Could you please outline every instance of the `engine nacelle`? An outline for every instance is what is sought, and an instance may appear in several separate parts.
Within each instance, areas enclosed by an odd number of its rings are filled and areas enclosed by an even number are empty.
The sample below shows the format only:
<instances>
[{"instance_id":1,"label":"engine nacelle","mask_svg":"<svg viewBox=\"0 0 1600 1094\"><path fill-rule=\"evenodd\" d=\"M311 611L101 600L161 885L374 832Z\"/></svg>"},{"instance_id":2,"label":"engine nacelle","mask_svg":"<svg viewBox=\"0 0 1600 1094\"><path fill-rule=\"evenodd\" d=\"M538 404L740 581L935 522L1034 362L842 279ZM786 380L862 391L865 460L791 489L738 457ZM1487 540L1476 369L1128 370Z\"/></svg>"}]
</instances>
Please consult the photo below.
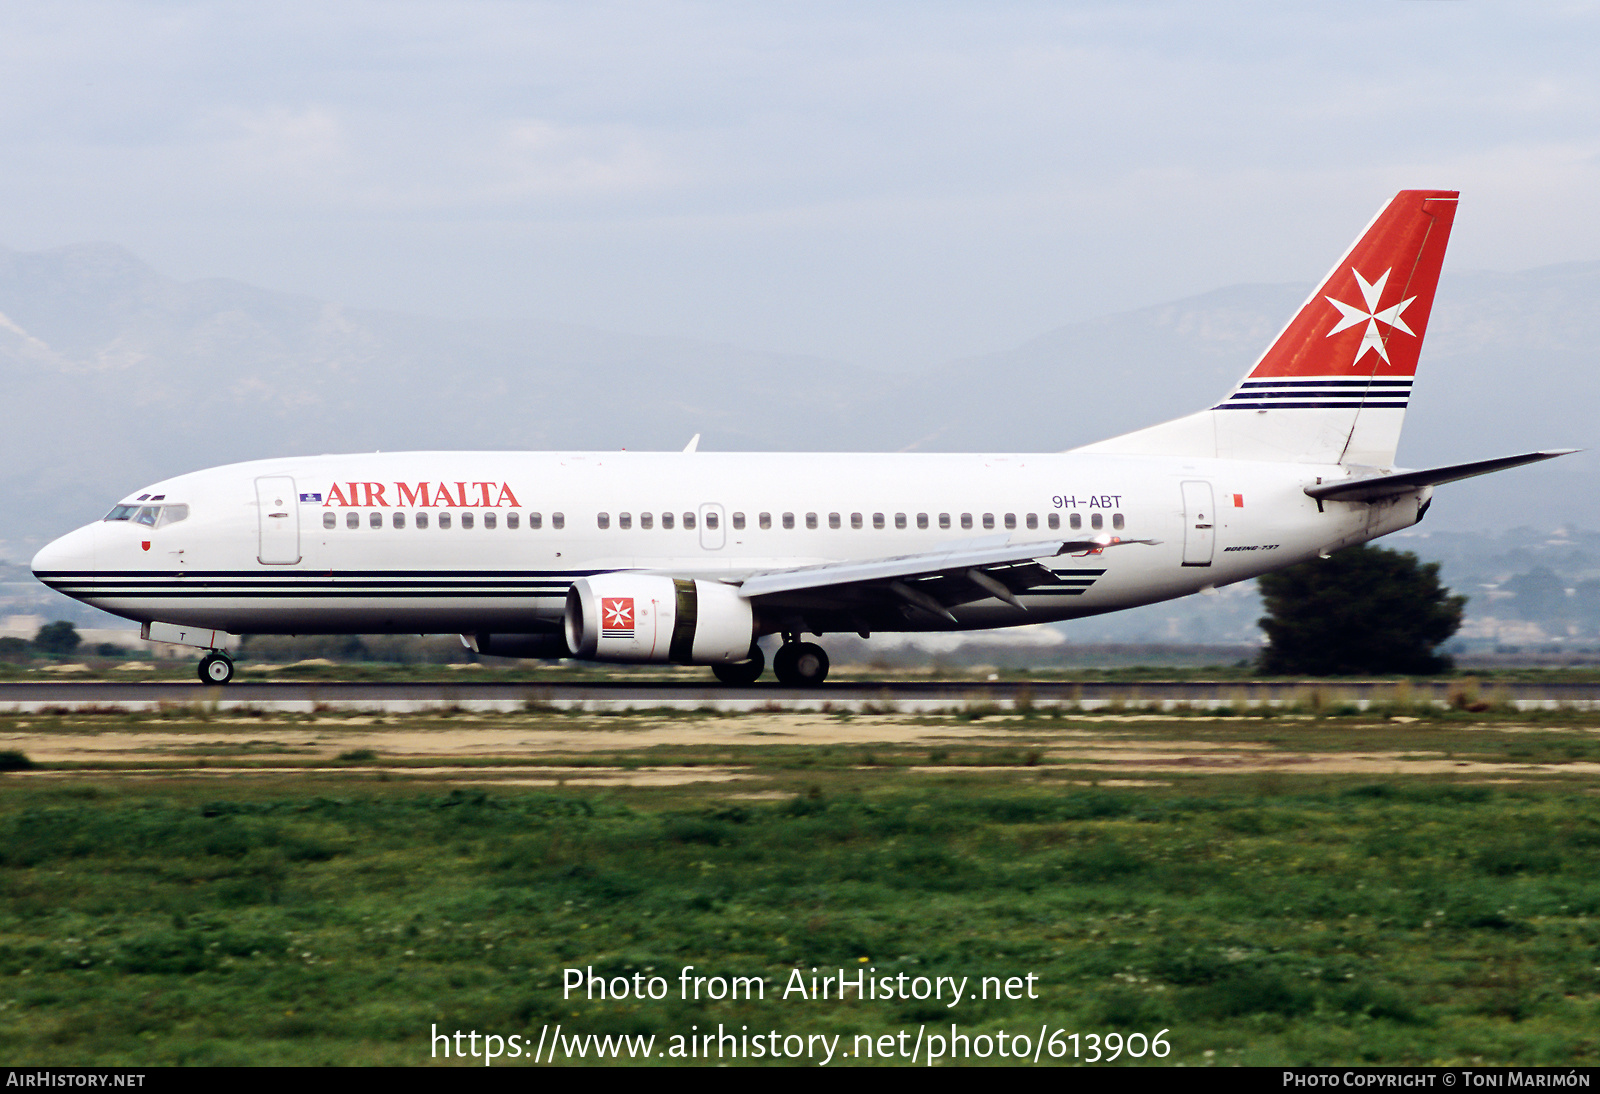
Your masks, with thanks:
<instances>
[{"instance_id":1,"label":"engine nacelle","mask_svg":"<svg viewBox=\"0 0 1600 1094\"><path fill-rule=\"evenodd\" d=\"M653 575L619 572L578 579L569 590L565 612L565 636L573 656L587 660L695 664L735 663L747 660L754 637L754 619L751 605L731 586L713 581L678 579Z\"/></svg>"}]
</instances>

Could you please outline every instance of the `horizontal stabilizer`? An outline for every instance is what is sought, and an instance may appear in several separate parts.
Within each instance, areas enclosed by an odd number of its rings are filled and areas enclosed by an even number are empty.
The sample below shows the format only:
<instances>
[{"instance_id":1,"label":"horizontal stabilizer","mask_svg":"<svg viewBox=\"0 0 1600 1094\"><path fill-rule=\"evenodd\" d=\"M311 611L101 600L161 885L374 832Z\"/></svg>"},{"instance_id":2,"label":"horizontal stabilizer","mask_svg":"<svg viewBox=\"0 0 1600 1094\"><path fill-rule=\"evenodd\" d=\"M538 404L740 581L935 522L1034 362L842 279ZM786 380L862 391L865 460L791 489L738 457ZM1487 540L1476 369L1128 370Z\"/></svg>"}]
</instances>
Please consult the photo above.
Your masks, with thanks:
<instances>
[{"instance_id":1,"label":"horizontal stabilizer","mask_svg":"<svg viewBox=\"0 0 1600 1094\"><path fill-rule=\"evenodd\" d=\"M1405 493L1424 487L1438 485L1566 455L1577 449L1543 451L1436 468L1365 477L1307 486L1303 489L1307 495L1320 501L1369 501Z\"/></svg>"}]
</instances>

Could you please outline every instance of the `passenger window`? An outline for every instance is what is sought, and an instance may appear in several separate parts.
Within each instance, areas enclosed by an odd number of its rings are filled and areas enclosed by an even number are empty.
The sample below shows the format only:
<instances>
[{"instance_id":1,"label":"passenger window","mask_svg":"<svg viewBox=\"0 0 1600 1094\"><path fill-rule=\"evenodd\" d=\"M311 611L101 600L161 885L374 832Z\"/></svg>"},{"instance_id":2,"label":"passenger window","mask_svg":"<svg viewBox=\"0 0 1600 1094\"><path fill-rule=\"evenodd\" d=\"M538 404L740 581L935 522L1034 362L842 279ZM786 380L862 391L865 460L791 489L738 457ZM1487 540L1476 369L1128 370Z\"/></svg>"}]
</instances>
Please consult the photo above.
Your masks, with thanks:
<instances>
[{"instance_id":1,"label":"passenger window","mask_svg":"<svg viewBox=\"0 0 1600 1094\"><path fill-rule=\"evenodd\" d=\"M874 529L882 530L885 526L885 517L883 513L879 512L873 514L872 522Z\"/></svg>"},{"instance_id":2,"label":"passenger window","mask_svg":"<svg viewBox=\"0 0 1600 1094\"><path fill-rule=\"evenodd\" d=\"M371 511L369 514L369 526L374 529L381 529L383 526L383 515L381 511Z\"/></svg>"},{"instance_id":3,"label":"passenger window","mask_svg":"<svg viewBox=\"0 0 1600 1094\"><path fill-rule=\"evenodd\" d=\"M514 511L510 511L506 516L506 527L510 530L515 530L519 528L520 520L520 514Z\"/></svg>"},{"instance_id":4,"label":"passenger window","mask_svg":"<svg viewBox=\"0 0 1600 1094\"><path fill-rule=\"evenodd\" d=\"M564 514L560 512L555 512L551 514L551 526L553 530L560 530L564 529Z\"/></svg>"},{"instance_id":5,"label":"passenger window","mask_svg":"<svg viewBox=\"0 0 1600 1094\"><path fill-rule=\"evenodd\" d=\"M1060 526L1060 517L1058 513L1051 512L1047 516L1047 525L1050 530L1058 530Z\"/></svg>"},{"instance_id":6,"label":"passenger window","mask_svg":"<svg viewBox=\"0 0 1600 1094\"><path fill-rule=\"evenodd\" d=\"M771 528L771 514L768 512L761 512L758 516L758 525L761 530L768 530Z\"/></svg>"},{"instance_id":7,"label":"passenger window","mask_svg":"<svg viewBox=\"0 0 1600 1094\"><path fill-rule=\"evenodd\" d=\"M851 514L850 521L852 529L861 529L864 523L863 514L856 512Z\"/></svg>"},{"instance_id":8,"label":"passenger window","mask_svg":"<svg viewBox=\"0 0 1600 1094\"><path fill-rule=\"evenodd\" d=\"M359 529L360 521L359 513L352 510L346 512L346 525L348 529Z\"/></svg>"},{"instance_id":9,"label":"passenger window","mask_svg":"<svg viewBox=\"0 0 1600 1094\"><path fill-rule=\"evenodd\" d=\"M464 530L468 530L474 528L474 514L469 511L464 511L461 515L461 526Z\"/></svg>"},{"instance_id":10,"label":"passenger window","mask_svg":"<svg viewBox=\"0 0 1600 1094\"><path fill-rule=\"evenodd\" d=\"M653 514L646 512L640 514L639 519L640 528L644 530L648 530L653 528Z\"/></svg>"},{"instance_id":11,"label":"passenger window","mask_svg":"<svg viewBox=\"0 0 1600 1094\"><path fill-rule=\"evenodd\" d=\"M795 518L793 512L785 512L782 516L782 528L792 530L795 526Z\"/></svg>"},{"instance_id":12,"label":"passenger window","mask_svg":"<svg viewBox=\"0 0 1600 1094\"><path fill-rule=\"evenodd\" d=\"M1112 521L1112 528L1118 530L1122 530L1125 525L1123 513L1118 512L1113 514Z\"/></svg>"},{"instance_id":13,"label":"passenger window","mask_svg":"<svg viewBox=\"0 0 1600 1094\"><path fill-rule=\"evenodd\" d=\"M1034 530L1038 528L1038 519L1037 514L1033 513L1026 514L1026 527L1030 530Z\"/></svg>"},{"instance_id":14,"label":"passenger window","mask_svg":"<svg viewBox=\"0 0 1600 1094\"><path fill-rule=\"evenodd\" d=\"M442 531L451 528L452 518L451 514L448 510L438 513L438 526Z\"/></svg>"},{"instance_id":15,"label":"passenger window","mask_svg":"<svg viewBox=\"0 0 1600 1094\"><path fill-rule=\"evenodd\" d=\"M1009 513L1005 513L1003 520L1003 524L1006 529L1011 530L1016 528L1017 524L1015 514Z\"/></svg>"},{"instance_id":16,"label":"passenger window","mask_svg":"<svg viewBox=\"0 0 1600 1094\"><path fill-rule=\"evenodd\" d=\"M704 516L705 527L708 529L715 529L719 527L719 519L718 514L714 511L708 511Z\"/></svg>"},{"instance_id":17,"label":"passenger window","mask_svg":"<svg viewBox=\"0 0 1600 1094\"><path fill-rule=\"evenodd\" d=\"M670 529L674 528L675 519L674 514L665 511L661 516L661 524L664 529Z\"/></svg>"},{"instance_id":18,"label":"passenger window","mask_svg":"<svg viewBox=\"0 0 1600 1094\"><path fill-rule=\"evenodd\" d=\"M929 517L927 513L917 513L917 528L920 530L925 530L929 528Z\"/></svg>"},{"instance_id":19,"label":"passenger window","mask_svg":"<svg viewBox=\"0 0 1600 1094\"><path fill-rule=\"evenodd\" d=\"M984 513L982 519L982 525L985 530L992 530L995 526L995 519L993 513Z\"/></svg>"},{"instance_id":20,"label":"passenger window","mask_svg":"<svg viewBox=\"0 0 1600 1094\"><path fill-rule=\"evenodd\" d=\"M1091 515L1091 527L1096 530L1103 528L1103 515L1097 512Z\"/></svg>"},{"instance_id":21,"label":"passenger window","mask_svg":"<svg viewBox=\"0 0 1600 1094\"><path fill-rule=\"evenodd\" d=\"M895 527L902 530L907 527L907 518L905 513L895 513Z\"/></svg>"},{"instance_id":22,"label":"passenger window","mask_svg":"<svg viewBox=\"0 0 1600 1094\"><path fill-rule=\"evenodd\" d=\"M960 525L963 530L970 530L973 526L973 519L971 513L962 513L960 519Z\"/></svg>"},{"instance_id":23,"label":"passenger window","mask_svg":"<svg viewBox=\"0 0 1600 1094\"><path fill-rule=\"evenodd\" d=\"M618 525L620 529L626 530L631 528L632 524L632 514L625 512L618 515Z\"/></svg>"},{"instance_id":24,"label":"passenger window","mask_svg":"<svg viewBox=\"0 0 1600 1094\"><path fill-rule=\"evenodd\" d=\"M1079 530L1082 526L1082 522L1081 515L1077 513L1072 513L1069 517L1069 522L1071 530Z\"/></svg>"},{"instance_id":25,"label":"passenger window","mask_svg":"<svg viewBox=\"0 0 1600 1094\"><path fill-rule=\"evenodd\" d=\"M951 526L951 517L949 513L939 513L938 526L941 529L949 529Z\"/></svg>"},{"instance_id":26,"label":"passenger window","mask_svg":"<svg viewBox=\"0 0 1600 1094\"><path fill-rule=\"evenodd\" d=\"M597 514L597 525L601 530L610 528L610 517L608 513L602 512Z\"/></svg>"},{"instance_id":27,"label":"passenger window","mask_svg":"<svg viewBox=\"0 0 1600 1094\"><path fill-rule=\"evenodd\" d=\"M732 514L732 525L735 530L743 530L746 524L744 512L736 512Z\"/></svg>"},{"instance_id":28,"label":"passenger window","mask_svg":"<svg viewBox=\"0 0 1600 1094\"><path fill-rule=\"evenodd\" d=\"M420 530L426 530L429 526L429 517L428 513L420 511L415 514L414 524L416 528Z\"/></svg>"},{"instance_id":29,"label":"passenger window","mask_svg":"<svg viewBox=\"0 0 1600 1094\"><path fill-rule=\"evenodd\" d=\"M532 530L537 530L541 528L542 524L542 514L538 512L530 512L528 518L528 527Z\"/></svg>"},{"instance_id":30,"label":"passenger window","mask_svg":"<svg viewBox=\"0 0 1600 1094\"><path fill-rule=\"evenodd\" d=\"M816 512L807 512L805 519L805 525L808 530L814 530L818 528L818 518Z\"/></svg>"},{"instance_id":31,"label":"passenger window","mask_svg":"<svg viewBox=\"0 0 1600 1094\"><path fill-rule=\"evenodd\" d=\"M693 530L696 526L696 517L694 513L690 512L685 512L682 516L682 527L686 530Z\"/></svg>"},{"instance_id":32,"label":"passenger window","mask_svg":"<svg viewBox=\"0 0 1600 1094\"><path fill-rule=\"evenodd\" d=\"M828 519L828 525L830 529L839 529L841 526L841 517L839 513L835 512L829 514Z\"/></svg>"},{"instance_id":33,"label":"passenger window","mask_svg":"<svg viewBox=\"0 0 1600 1094\"><path fill-rule=\"evenodd\" d=\"M337 522L335 513L329 509L323 512L323 527L330 530L335 528Z\"/></svg>"},{"instance_id":34,"label":"passenger window","mask_svg":"<svg viewBox=\"0 0 1600 1094\"><path fill-rule=\"evenodd\" d=\"M497 522L497 515L492 512L486 512L483 516L483 524L485 529L491 530L496 528Z\"/></svg>"},{"instance_id":35,"label":"passenger window","mask_svg":"<svg viewBox=\"0 0 1600 1094\"><path fill-rule=\"evenodd\" d=\"M395 511L392 515L391 523L393 528L398 529L403 529L406 525L406 514L402 511Z\"/></svg>"}]
</instances>

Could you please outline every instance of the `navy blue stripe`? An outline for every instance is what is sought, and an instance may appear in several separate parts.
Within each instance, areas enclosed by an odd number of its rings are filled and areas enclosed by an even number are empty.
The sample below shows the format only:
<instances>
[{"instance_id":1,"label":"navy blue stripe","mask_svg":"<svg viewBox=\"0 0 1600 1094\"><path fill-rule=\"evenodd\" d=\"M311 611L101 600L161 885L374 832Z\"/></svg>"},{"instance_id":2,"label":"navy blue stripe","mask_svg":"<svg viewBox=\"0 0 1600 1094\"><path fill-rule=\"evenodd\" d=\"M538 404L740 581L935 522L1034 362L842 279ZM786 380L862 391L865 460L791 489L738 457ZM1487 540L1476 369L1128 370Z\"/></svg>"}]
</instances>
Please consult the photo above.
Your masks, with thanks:
<instances>
[{"instance_id":1,"label":"navy blue stripe","mask_svg":"<svg viewBox=\"0 0 1600 1094\"><path fill-rule=\"evenodd\" d=\"M1228 401L1247 400L1269 400L1291 398L1321 397L1343 399L1358 399L1364 396L1360 393L1342 390L1325 390L1308 388L1291 391L1263 391L1239 392L1230 396ZM1408 392L1386 391L1372 392L1370 397L1394 398L1408 398Z\"/></svg>"},{"instance_id":2,"label":"navy blue stripe","mask_svg":"<svg viewBox=\"0 0 1600 1094\"><path fill-rule=\"evenodd\" d=\"M1246 381L1241 384L1241 388L1253 388L1276 387L1288 389L1303 387L1410 387L1413 380L1353 379L1346 380L1334 379L1299 379L1297 380L1274 380Z\"/></svg>"},{"instance_id":3,"label":"navy blue stripe","mask_svg":"<svg viewBox=\"0 0 1600 1094\"><path fill-rule=\"evenodd\" d=\"M1254 402L1231 402L1218 405L1212 409L1244 409L1251 410L1274 409L1319 409L1326 408L1349 409L1380 408L1408 409L1406 402L1370 401L1361 402L1355 401L1331 402L1272 402L1268 403Z\"/></svg>"},{"instance_id":4,"label":"navy blue stripe","mask_svg":"<svg viewBox=\"0 0 1600 1094\"><path fill-rule=\"evenodd\" d=\"M325 569L303 569L267 568L263 565L261 569L46 569L35 575L42 581L56 577L170 577L182 573L187 581L214 581L228 577L257 577L282 580L289 576L324 577L378 577L387 581L400 577L426 577L435 581L449 577L476 577L484 581L514 577L591 577L595 574L626 573L609 569L334 569L331 573Z\"/></svg>"},{"instance_id":5,"label":"navy blue stripe","mask_svg":"<svg viewBox=\"0 0 1600 1094\"><path fill-rule=\"evenodd\" d=\"M416 599L517 598L530 599L563 597L567 589L553 589L537 591L480 589L469 591L444 591L352 590L344 592L325 590L252 592L246 591L221 592L214 590L174 587L137 591L125 591L114 589L97 589L70 594L80 599L95 598L127 600L188 599L228 600L235 599L325 600L330 599Z\"/></svg>"}]
</instances>

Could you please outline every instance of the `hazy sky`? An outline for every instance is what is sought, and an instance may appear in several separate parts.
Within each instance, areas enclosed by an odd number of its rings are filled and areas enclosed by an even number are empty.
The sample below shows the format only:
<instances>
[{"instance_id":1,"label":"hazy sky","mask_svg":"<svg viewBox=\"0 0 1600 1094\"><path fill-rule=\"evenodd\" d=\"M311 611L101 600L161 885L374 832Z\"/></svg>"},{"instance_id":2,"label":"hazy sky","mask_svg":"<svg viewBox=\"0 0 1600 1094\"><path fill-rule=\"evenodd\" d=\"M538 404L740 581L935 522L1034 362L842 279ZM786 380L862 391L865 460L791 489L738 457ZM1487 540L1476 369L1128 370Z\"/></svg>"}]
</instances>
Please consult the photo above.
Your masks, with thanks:
<instances>
[{"instance_id":1,"label":"hazy sky","mask_svg":"<svg viewBox=\"0 0 1600 1094\"><path fill-rule=\"evenodd\" d=\"M1449 187L1464 191L1449 265L1509 270L1600 256L1600 7L1594 4L1382 3L580 3L18 3L0 4L0 244L29 251L89 240L117 241L178 278L222 276L353 303L446 315L528 315L628 331L679 334L898 369L1006 347L1063 323L1237 282L1315 280L1396 188Z\"/></svg>"}]
</instances>

